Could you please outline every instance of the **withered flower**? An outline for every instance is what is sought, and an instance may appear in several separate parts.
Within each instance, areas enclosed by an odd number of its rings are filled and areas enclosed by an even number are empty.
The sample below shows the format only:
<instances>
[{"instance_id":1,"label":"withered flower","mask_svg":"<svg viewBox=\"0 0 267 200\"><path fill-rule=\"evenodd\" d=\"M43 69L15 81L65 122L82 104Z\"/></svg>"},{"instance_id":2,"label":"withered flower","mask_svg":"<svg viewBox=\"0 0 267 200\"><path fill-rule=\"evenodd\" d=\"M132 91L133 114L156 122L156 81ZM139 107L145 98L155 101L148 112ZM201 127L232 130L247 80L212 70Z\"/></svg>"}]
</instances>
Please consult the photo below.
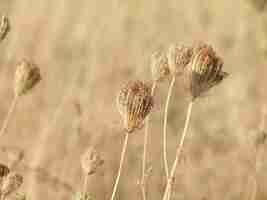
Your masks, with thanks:
<instances>
[{"instance_id":1,"label":"withered flower","mask_svg":"<svg viewBox=\"0 0 267 200\"><path fill-rule=\"evenodd\" d=\"M41 80L40 69L32 62L25 59L18 63L15 75L15 81L14 90L16 95L19 96L26 94L29 91Z\"/></svg>"},{"instance_id":2,"label":"withered flower","mask_svg":"<svg viewBox=\"0 0 267 200\"><path fill-rule=\"evenodd\" d=\"M101 165L103 165L104 161L101 157L100 155L94 147L89 147L81 157L81 166L85 174L89 175L94 174Z\"/></svg>"},{"instance_id":3,"label":"withered flower","mask_svg":"<svg viewBox=\"0 0 267 200\"><path fill-rule=\"evenodd\" d=\"M127 132L130 133L139 128L143 125L144 120L146 117L150 112L153 106L153 98L151 95L151 86L141 81L130 81L121 89L118 96L117 97L117 106L118 110L122 117L124 122L124 126Z\"/></svg>"},{"instance_id":4,"label":"withered flower","mask_svg":"<svg viewBox=\"0 0 267 200\"><path fill-rule=\"evenodd\" d=\"M186 46L182 45L172 44L169 48L167 53L168 63L170 70L170 71L173 76L180 75L184 72L186 66L187 66L191 59L193 54L193 48L191 47Z\"/></svg>"},{"instance_id":5,"label":"withered flower","mask_svg":"<svg viewBox=\"0 0 267 200\"><path fill-rule=\"evenodd\" d=\"M14 192L22 185L23 181L23 177L21 175L14 172L10 172L6 177L4 177L1 188L0 193L5 196L9 195Z\"/></svg>"},{"instance_id":6,"label":"withered flower","mask_svg":"<svg viewBox=\"0 0 267 200\"><path fill-rule=\"evenodd\" d=\"M159 51L154 52L151 56L151 68L152 76L153 80L158 82L162 81L167 78L170 74L170 68L169 70L168 60L166 55L165 52L159 50Z\"/></svg>"},{"instance_id":7,"label":"withered flower","mask_svg":"<svg viewBox=\"0 0 267 200\"><path fill-rule=\"evenodd\" d=\"M193 99L197 98L198 97L203 93L207 91L214 86L220 83L228 74L228 73L222 71L223 62L221 58L216 55L216 53L211 46L203 44L199 45L194 48L194 53L186 71L187 71L186 77L189 85L189 89Z\"/></svg>"}]
</instances>

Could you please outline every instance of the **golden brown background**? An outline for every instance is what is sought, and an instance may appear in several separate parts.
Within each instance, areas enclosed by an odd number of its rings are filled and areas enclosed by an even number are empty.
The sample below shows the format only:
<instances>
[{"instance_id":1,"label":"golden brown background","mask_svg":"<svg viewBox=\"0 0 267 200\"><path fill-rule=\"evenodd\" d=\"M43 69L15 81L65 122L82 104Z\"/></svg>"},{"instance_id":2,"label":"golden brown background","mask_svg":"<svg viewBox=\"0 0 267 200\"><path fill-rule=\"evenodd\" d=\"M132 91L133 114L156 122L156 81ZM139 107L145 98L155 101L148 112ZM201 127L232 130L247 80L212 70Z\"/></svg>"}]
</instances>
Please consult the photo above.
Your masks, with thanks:
<instances>
[{"instance_id":1,"label":"golden brown background","mask_svg":"<svg viewBox=\"0 0 267 200\"><path fill-rule=\"evenodd\" d=\"M266 45L267 10L263 9L264 1L258 7L253 5L253 1L238 0L109 0L0 0L0 12L9 15L12 31L0 45L0 123L4 118L13 97L13 78L16 62L23 58L29 58L35 61L41 69L43 79L31 93L20 100L7 132L0 140L0 162L9 163L19 151L23 151L25 157L14 168L24 175L25 182L20 191L26 192L32 200L72 199L73 193L80 190L82 183L82 172L80 166L80 155L89 145L95 145L105 159L105 164L97 174L91 177L88 189L96 199L109 199L117 171L123 136L120 118L115 105L115 97L121 85L130 79L141 79L150 80L149 58L152 52L160 48L167 48L171 43L190 44L196 41L205 41L213 45L220 56L224 58L225 70L231 74L222 84L213 89L203 98L199 99L194 108L185 152L185 158L177 172L173 200L227 200L248 199L253 186L254 166L254 144L263 116L263 107L267 100L266 89L266 60L264 56ZM163 109L168 82L161 84L156 96L156 105L152 114L149 144L149 164L153 168L148 188L148 198L154 200L161 199L165 183L162 154L162 125ZM130 137L130 143L116 199L142 199L137 183L141 172L143 129ZM187 99L182 88L178 82L172 99L169 116L168 139L169 162L173 161L177 138L180 134L185 118ZM262 200L267 199L267 163L263 148L257 173L258 187L256 199Z\"/></svg>"}]
</instances>

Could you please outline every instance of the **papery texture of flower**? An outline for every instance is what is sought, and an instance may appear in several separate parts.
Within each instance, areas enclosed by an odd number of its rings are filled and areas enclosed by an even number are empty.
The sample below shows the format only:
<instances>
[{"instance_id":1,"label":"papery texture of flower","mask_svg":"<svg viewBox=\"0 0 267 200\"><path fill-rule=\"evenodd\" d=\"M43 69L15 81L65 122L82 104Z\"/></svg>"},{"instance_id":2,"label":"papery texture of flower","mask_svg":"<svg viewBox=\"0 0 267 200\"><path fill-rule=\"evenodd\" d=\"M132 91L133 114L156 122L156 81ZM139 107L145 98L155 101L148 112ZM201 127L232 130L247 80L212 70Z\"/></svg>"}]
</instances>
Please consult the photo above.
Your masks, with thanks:
<instances>
[{"instance_id":1,"label":"papery texture of flower","mask_svg":"<svg viewBox=\"0 0 267 200\"><path fill-rule=\"evenodd\" d=\"M130 133L139 128L142 126L145 118L150 112L152 108L154 103L153 98L151 95L151 85L146 83L142 81L130 81L124 86L122 88L119 93L117 97L117 106L118 110L122 117L124 122L124 127L128 133Z\"/></svg>"}]
</instances>

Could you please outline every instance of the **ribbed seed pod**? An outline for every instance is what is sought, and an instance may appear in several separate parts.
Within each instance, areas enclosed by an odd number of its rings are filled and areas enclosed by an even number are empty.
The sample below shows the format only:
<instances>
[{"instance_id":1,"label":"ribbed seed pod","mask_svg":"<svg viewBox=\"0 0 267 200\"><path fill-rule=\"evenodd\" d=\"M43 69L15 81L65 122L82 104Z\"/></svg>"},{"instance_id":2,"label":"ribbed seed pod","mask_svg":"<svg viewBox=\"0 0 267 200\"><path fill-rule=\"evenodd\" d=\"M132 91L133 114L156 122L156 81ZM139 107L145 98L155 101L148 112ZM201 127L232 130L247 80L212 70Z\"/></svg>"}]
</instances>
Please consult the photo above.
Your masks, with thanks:
<instances>
[{"instance_id":1,"label":"ribbed seed pod","mask_svg":"<svg viewBox=\"0 0 267 200\"><path fill-rule=\"evenodd\" d=\"M185 67L187 66L190 61L193 54L193 48L182 45L172 44L169 48L167 53L168 63L170 71L173 76L180 75L185 71Z\"/></svg>"},{"instance_id":2,"label":"ribbed seed pod","mask_svg":"<svg viewBox=\"0 0 267 200\"><path fill-rule=\"evenodd\" d=\"M23 181L23 177L20 175L16 173L12 172L10 172L3 180L0 192L2 195L6 196L14 192L22 185Z\"/></svg>"},{"instance_id":3,"label":"ribbed seed pod","mask_svg":"<svg viewBox=\"0 0 267 200\"><path fill-rule=\"evenodd\" d=\"M89 147L81 157L81 166L85 174L89 175L94 174L101 165L103 165L104 161L94 147Z\"/></svg>"},{"instance_id":4,"label":"ribbed seed pod","mask_svg":"<svg viewBox=\"0 0 267 200\"><path fill-rule=\"evenodd\" d=\"M194 99L199 96L204 92L208 90L212 87L220 83L228 74L228 73L222 71L223 62L221 58L218 57L212 47L204 44L203 44L196 46L194 49L194 53L188 67L187 68L187 76L189 83L189 88L193 99Z\"/></svg>"},{"instance_id":5,"label":"ribbed seed pod","mask_svg":"<svg viewBox=\"0 0 267 200\"><path fill-rule=\"evenodd\" d=\"M19 63L18 63L15 75L15 80L14 91L17 96L20 96L25 94L29 91L41 80L40 69L33 63L24 59Z\"/></svg>"},{"instance_id":6,"label":"ribbed seed pod","mask_svg":"<svg viewBox=\"0 0 267 200\"><path fill-rule=\"evenodd\" d=\"M130 81L121 89L118 96L117 97L117 106L118 110L122 117L124 122L124 127L128 133L130 133L139 128L143 125L143 122L145 118L149 113L151 110L153 106L153 98L151 95L151 86L141 81Z\"/></svg>"},{"instance_id":7,"label":"ribbed seed pod","mask_svg":"<svg viewBox=\"0 0 267 200\"><path fill-rule=\"evenodd\" d=\"M7 35L10 30L10 24L7 16L3 15L1 18L0 27L0 42L5 39Z\"/></svg>"},{"instance_id":8,"label":"ribbed seed pod","mask_svg":"<svg viewBox=\"0 0 267 200\"><path fill-rule=\"evenodd\" d=\"M151 56L151 67L152 77L154 81L162 81L170 75L170 70L168 64L168 60L166 55L165 52L161 51L155 51Z\"/></svg>"}]
</instances>

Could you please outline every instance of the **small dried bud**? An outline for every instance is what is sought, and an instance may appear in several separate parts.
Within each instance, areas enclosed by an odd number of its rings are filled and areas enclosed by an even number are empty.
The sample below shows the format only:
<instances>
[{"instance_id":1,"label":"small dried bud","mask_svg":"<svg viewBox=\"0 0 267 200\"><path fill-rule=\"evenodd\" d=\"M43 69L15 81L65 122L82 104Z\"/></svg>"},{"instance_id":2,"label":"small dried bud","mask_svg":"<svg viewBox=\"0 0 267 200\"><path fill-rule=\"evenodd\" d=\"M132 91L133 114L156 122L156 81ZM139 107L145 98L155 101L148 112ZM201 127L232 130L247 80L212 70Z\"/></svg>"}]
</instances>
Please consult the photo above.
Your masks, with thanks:
<instances>
[{"instance_id":1,"label":"small dried bud","mask_svg":"<svg viewBox=\"0 0 267 200\"><path fill-rule=\"evenodd\" d=\"M155 51L151 56L151 68L152 76L154 81L162 81L169 76L170 72L170 70L168 64L168 60L166 54L162 51Z\"/></svg>"},{"instance_id":2,"label":"small dried bud","mask_svg":"<svg viewBox=\"0 0 267 200\"><path fill-rule=\"evenodd\" d=\"M99 166L103 165L104 161L96 150L95 148L91 147L90 146L82 156L81 159L81 166L85 173L85 174L90 175L95 173Z\"/></svg>"},{"instance_id":3,"label":"small dried bud","mask_svg":"<svg viewBox=\"0 0 267 200\"><path fill-rule=\"evenodd\" d=\"M218 57L212 47L204 44L200 45L199 45L194 48L194 53L188 67L187 68L187 76L189 83L189 88L193 99L194 99L202 94L201 93L205 92L211 88L212 87L220 83L228 74L228 73L222 71L223 62L221 58Z\"/></svg>"},{"instance_id":4,"label":"small dried bud","mask_svg":"<svg viewBox=\"0 0 267 200\"><path fill-rule=\"evenodd\" d=\"M137 129L141 127L146 117L150 112L153 106L153 98L151 95L151 86L141 81L130 81L121 89L118 96L117 97L117 106L118 110L122 117L124 122L124 126L127 132L130 133Z\"/></svg>"},{"instance_id":5,"label":"small dried bud","mask_svg":"<svg viewBox=\"0 0 267 200\"><path fill-rule=\"evenodd\" d=\"M14 192L15 191L22 185L23 181L23 177L20 175L16 173L12 172L10 173L4 178L2 183L1 190L0 190L2 195L6 196Z\"/></svg>"},{"instance_id":6,"label":"small dried bud","mask_svg":"<svg viewBox=\"0 0 267 200\"><path fill-rule=\"evenodd\" d=\"M8 175L10 171L8 167L5 165L0 163L0 179Z\"/></svg>"},{"instance_id":7,"label":"small dried bud","mask_svg":"<svg viewBox=\"0 0 267 200\"><path fill-rule=\"evenodd\" d=\"M190 61L193 54L193 49L194 48L181 45L172 44L169 48L167 54L170 71L173 76L182 74L184 72L185 68L188 64Z\"/></svg>"},{"instance_id":8,"label":"small dried bud","mask_svg":"<svg viewBox=\"0 0 267 200\"><path fill-rule=\"evenodd\" d=\"M41 80L40 70L39 69L35 64L31 62L26 60L22 60L17 66L16 72L15 75L15 87L14 85L15 94L19 96L26 94L29 91Z\"/></svg>"},{"instance_id":9,"label":"small dried bud","mask_svg":"<svg viewBox=\"0 0 267 200\"><path fill-rule=\"evenodd\" d=\"M5 39L7 35L10 30L10 24L8 19L7 16L3 15L1 18L0 27L0 42Z\"/></svg>"}]
</instances>

